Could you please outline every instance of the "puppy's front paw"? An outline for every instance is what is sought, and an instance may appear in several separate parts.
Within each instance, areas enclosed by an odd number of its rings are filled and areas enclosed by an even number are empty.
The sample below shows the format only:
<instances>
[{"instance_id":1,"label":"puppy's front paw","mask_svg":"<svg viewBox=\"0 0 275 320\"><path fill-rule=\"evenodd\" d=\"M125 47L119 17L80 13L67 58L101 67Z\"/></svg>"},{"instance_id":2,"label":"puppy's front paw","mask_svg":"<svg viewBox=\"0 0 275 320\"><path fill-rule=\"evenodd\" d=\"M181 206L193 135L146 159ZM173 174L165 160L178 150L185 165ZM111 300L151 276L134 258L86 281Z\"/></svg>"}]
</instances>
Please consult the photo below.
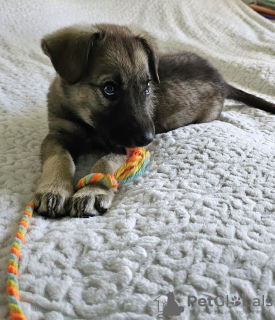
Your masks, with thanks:
<instances>
[{"instance_id":1,"label":"puppy's front paw","mask_svg":"<svg viewBox=\"0 0 275 320\"><path fill-rule=\"evenodd\" d=\"M70 214L73 217L87 217L101 215L105 213L111 205L114 195L113 189L108 189L104 187L97 184L92 184L84 187L76 192L72 198Z\"/></svg>"},{"instance_id":2,"label":"puppy's front paw","mask_svg":"<svg viewBox=\"0 0 275 320\"><path fill-rule=\"evenodd\" d=\"M69 185L59 186L52 185L50 186L38 187L34 197L34 204L36 212L41 215L46 217L53 218L59 218L64 216L69 213L71 196L73 195L73 187Z\"/></svg>"}]
</instances>

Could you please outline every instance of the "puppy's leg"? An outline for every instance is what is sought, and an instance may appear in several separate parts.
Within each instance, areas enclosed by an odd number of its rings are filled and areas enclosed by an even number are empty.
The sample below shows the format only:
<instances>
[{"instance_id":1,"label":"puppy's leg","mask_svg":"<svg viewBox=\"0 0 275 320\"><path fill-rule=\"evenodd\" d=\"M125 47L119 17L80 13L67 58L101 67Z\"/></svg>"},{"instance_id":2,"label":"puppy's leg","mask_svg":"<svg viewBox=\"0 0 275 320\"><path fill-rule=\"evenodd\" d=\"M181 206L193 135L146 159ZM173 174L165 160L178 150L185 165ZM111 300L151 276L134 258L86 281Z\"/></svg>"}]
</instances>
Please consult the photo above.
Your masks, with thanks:
<instances>
[{"instance_id":1,"label":"puppy's leg","mask_svg":"<svg viewBox=\"0 0 275 320\"><path fill-rule=\"evenodd\" d=\"M73 182L73 178L75 170L75 166L70 153L60 143L61 139L53 134L49 134L44 140L41 147L42 169L42 174L35 194L34 201L35 209L40 214L52 218L56 218L65 215L68 203L74 191Z\"/></svg>"},{"instance_id":2,"label":"puppy's leg","mask_svg":"<svg viewBox=\"0 0 275 320\"><path fill-rule=\"evenodd\" d=\"M103 214L107 211L111 204L113 199L116 188L109 189L99 183L92 183L77 191L74 195L72 199L72 205L70 215L74 217L83 217L94 216L98 215ZM125 155L121 155L109 154L98 161L91 169L91 173L101 173L105 174L109 173L113 173L124 163L125 159Z\"/></svg>"}]
</instances>

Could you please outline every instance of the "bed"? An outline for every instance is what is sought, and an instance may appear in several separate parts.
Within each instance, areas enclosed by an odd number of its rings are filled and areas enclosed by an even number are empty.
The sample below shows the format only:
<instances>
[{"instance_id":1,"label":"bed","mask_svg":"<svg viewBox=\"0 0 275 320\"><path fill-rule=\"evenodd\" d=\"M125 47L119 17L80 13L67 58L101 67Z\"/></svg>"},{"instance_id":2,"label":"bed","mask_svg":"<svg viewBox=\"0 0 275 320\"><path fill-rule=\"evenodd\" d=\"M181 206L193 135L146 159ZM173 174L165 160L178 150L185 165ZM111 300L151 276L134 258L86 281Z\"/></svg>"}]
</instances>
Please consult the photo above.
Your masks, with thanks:
<instances>
[{"instance_id":1,"label":"bed","mask_svg":"<svg viewBox=\"0 0 275 320\"><path fill-rule=\"evenodd\" d=\"M169 295L181 311L170 319L275 319L275 115L227 100L220 120L209 123L191 125L157 136L149 149L157 165L141 178L120 188L109 211L104 216L85 219L66 218L58 220L46 219L37 215L32 218L22 251L19 269L20 294L25 315L31 320L96 319L155 319L163 317L163 311ZM135 24L145 29L157 38L161 52L192 51L206 58L216 67L230 84L275 103L275 25L257 14L241 1L202 0L198 1L176 0L129 1L109 0L10 1L2 0L0 10L0 134L0 319L8 319L9 314L5 286L6 269L11 245L25 206L34 193L41 171L39 155L40 145L47 132L46 93L55 73L49 61L40 48L40 38L61 27L77 23L99 23ZM76 179L86 174L91 164L99 159L99 155L81 157L78 165Z\"/></svg>"}]
</instances>

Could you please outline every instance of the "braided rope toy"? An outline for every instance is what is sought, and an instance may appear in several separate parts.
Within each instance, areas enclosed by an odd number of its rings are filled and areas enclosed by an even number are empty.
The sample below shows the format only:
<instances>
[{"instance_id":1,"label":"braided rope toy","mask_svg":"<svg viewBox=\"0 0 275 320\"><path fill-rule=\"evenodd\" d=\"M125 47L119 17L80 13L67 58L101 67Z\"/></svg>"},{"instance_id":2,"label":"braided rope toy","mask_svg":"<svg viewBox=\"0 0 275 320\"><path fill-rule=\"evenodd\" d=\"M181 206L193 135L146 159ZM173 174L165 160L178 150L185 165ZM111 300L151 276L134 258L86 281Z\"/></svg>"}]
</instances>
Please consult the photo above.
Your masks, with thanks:
<instances>
[{"instance_id":1,"label":"braided rope toy","mask_svg":"<svg viewBox=\"0 0 275 320\"><path fill-rule=\"evenodd\" d=\"M135 180L141 176L155 164L153 161L150 161L150 154L148 150L146 153L145 148L136 148L134 149L128 149L132 153L125 163L125 164L120 167L114 174L109 174L111 173L105 175L101 173L92 173L86 176L79 180L78 185L78 189L82 188L88 184L94 182L99 182L103 183L106 187L111 188L116 188L120 184L124 184Z\"/></svg>"},{"instance_id":2,"label":"braided rope toy","mask_svg":"<svg viewBox=\"0 0 275 320\"><path fill-rule=\"evenodd\" d=\"M19 224L11 250L10 257L7 268L8 273L7 274L6 291L8 295L8 302L10 313L10 318L13 320L27 320L26 316L25 316L20 303L18 276L18 266L20 258L20 253L28 227L34 211L34 203L32 199L27 205L24 211L23 216ZM150 161L150 153L145 151L145 148L136 148L134 149L129 149L131 154L123 165L113 174L92 173L79 180L78 185L78 189L82 188L88 184L94 182L100 182L110 188L114 188L118 186L118 184L124 184L137 179L157 163Z\"/></svg>"},{"instance_id":3,"label":"braided rope toy","mask_svg":"<svg viewBox=\"0 0 275 320\"><path fill-rule=\"evenodd\" d=\"M18 263L20 258L20 254L21 248L24 243L24 238L28 228L29 223L33 213L34 208L34 204L32 199L27 205L24 212L22 219L19 223L19 227L17 230L14 241L12 245L10 257L8 264L7 270L8 272L7 276L6 289L8 296L8 301L10 312L10 318L13 320L26 320L26 318L21 307L20 300L19 292L18 273Z\"/></svg>"}]
</instances>

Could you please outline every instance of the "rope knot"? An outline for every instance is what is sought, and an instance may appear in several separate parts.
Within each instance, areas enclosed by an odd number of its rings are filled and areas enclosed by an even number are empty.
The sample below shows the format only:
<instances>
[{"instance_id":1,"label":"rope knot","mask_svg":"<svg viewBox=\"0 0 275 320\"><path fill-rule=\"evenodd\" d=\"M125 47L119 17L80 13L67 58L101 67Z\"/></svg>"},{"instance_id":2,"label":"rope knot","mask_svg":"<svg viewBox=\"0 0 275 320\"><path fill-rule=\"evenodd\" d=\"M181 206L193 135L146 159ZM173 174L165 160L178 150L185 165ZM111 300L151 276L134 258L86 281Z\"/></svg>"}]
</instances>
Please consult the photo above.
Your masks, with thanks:
<instances>
[{"instance_id":1,"label":"rope knot","mask_svg":"<svg viewBox=\"0 0 275 320\"><path fill-rule=\"evenodd\" d=\"M92 173L80 179L76 188L80 189L93 182L100 182L109 188L116 188L120 184L124 184L132 181L137 179L141 176L154 165L157 163L150 161L150 155L149 151L146 152L145 148L137 148L133 149L127 149L127 159L125 163L113 174L109 173L108 174L98 173Z\"/></svg>"}]
</instances>

